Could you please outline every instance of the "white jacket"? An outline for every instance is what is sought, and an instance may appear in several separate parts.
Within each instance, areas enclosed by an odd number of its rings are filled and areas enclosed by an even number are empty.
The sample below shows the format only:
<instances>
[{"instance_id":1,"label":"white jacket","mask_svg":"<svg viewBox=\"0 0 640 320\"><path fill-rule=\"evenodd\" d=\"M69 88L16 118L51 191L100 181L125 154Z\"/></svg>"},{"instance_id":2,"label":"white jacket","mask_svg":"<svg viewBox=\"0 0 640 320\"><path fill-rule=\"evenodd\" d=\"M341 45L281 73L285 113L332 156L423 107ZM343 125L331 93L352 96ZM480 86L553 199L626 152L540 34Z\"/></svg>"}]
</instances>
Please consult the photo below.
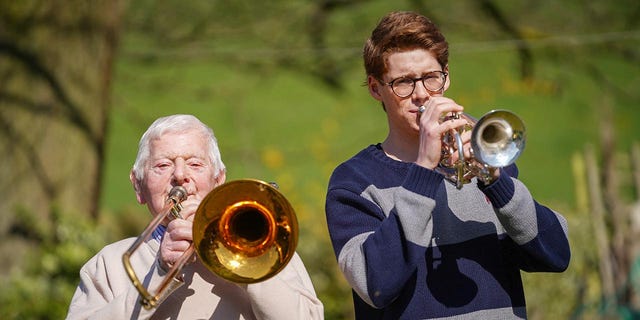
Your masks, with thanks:
<instances>
[{"instance_id":1,"label":"white jacket","mask_svg":"<svg viewBox=\"0 0 640 320\"><path fill-rule=\"evenodd\" d=\"M139 302L140 295L129 279L122 262L122 256L137 238L128 238L106 246L80 269L80 281L69 307L67 319L213 319L279 320L323 319L323 305L317 297L310 278L300 257L296 253L282 271L270 279L258 283L246 285L234 284L215 275L197 261L186 266L182 271L184 283L176 288L172 288L173 292L154 310L145 310ZM164 273L158 263L159 241L150 239L131 255L131 263L137 275L149 291L155 293Z\"/></svg>"}]
</instances>

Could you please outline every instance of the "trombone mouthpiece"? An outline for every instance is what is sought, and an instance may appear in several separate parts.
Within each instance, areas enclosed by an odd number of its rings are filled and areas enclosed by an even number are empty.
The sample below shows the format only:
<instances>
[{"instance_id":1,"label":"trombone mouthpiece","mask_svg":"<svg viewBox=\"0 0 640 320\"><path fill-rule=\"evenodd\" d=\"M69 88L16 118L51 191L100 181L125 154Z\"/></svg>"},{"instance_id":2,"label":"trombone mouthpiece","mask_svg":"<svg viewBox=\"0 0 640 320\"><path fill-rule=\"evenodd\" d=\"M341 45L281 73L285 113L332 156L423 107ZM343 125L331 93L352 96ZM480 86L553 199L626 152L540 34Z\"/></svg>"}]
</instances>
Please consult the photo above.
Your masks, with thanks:
<instances>
[{"instance_id":1,"label":"trombone mouthpiece","mask_svg":"<svg viewBox=\"0 0 640 320\"><path fill-rule=\"evenodd\" d=\"M174 186L169 193L169 199L174 200L175 203L179 203L187 199L187 192L185 188L181 186Z\"/></svg>"}]
</instances>

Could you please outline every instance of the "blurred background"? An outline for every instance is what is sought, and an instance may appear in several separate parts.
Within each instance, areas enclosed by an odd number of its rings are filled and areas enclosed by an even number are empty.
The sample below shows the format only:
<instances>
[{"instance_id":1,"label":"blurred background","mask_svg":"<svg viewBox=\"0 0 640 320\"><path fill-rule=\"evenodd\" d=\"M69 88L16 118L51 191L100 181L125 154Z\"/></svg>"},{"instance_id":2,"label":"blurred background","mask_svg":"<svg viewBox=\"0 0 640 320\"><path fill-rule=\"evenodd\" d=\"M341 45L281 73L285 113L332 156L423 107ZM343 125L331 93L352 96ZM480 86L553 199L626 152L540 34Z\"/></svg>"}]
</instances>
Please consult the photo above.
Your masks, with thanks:
<instances>
[{"instance_id":1,"label":"blurred background","mask_svg":"<svg viewBox=\"0 0 640 320\"><path fill-rule=\"evenodd\" d=\"M298 249L325 306L326 319L353 319L351 292L337 267L326 228L323 205L328 179L334 167L371 143L381 142L386 134L386 118L379 104L368 96L361 59L361 47L380 17L392 10L414 10L426 15L441 27L450 45L451 87L447 95L466 107L467 112L478 117L494 108L506 108L521 116L527 126L528 144L518 163L522 179L538 201L563 213L569 222L573 258L567 271L560 274L523 274L530 319L632 319L640 315L640 236L640 125L640 2L633 0L535 0L386 1L382 0L255 1L103 0L88 1L0 0L0 190L3 200L0 207L0 319L64 319L82 264L108 243L140 233L151 219L145 207L138 205L128 179L140 136L156 117L177 113L193 113L213 128L219 140L223 158L228 167L227 180L249 178L276 181L297 212L301 230Z\"/></svg>"}]
</instances>

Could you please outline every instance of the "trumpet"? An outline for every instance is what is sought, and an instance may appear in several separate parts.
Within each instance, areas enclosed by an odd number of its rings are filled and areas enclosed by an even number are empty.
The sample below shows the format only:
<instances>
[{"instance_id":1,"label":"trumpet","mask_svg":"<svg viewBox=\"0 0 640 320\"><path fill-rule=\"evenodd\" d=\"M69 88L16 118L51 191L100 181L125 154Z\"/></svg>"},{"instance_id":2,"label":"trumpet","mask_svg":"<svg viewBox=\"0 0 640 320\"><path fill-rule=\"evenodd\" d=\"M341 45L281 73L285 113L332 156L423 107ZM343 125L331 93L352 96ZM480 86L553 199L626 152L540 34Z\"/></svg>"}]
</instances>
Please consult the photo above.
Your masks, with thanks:
<instances>
[{"instance_id":1,"label":"trumpet","mask_svg":"<svg viewBox=\"0 0 640 320\"><path fill-rule=\"evenodd\" d=\"M130 257L141 244L147 240L155 228L166 218L180 218L181 201L186 200L186 190L179 186L172 188L167 201L171 208L164 213L156 216L123 256L123 264L133 284L141 295L141 303L147 310L156 307L168 296L168 289L174 285L173 279L188 262L193 259L195 253L208 270L227 280L238 283L254 283L266 280L281 272L293 256L297 245L298 235L298 222L292 206L280 192L275 184L253 179L242 179L225 183L213 189L201 202L195 214L193 224L193 243L170 269L154 294L150 293L142 284L131 266Z\"/></svg>"},{"instance_id":2,"label":"trumpet","mask_svg":"<svg viewBox=\"0 0 640 320\"><path fill-rule=\"evenodd\" d=\"M493 181L492 172L497 168L505 167L513 163L520 156L524 149L526 140L526 131L523 121L515 114L506 110L493 110L483 115L479 120L465 113L457 113L443 117L442 121L453 119L466 119L466 125L446 133L442 135L442 153L439 166L435 170L444 175L446 179L460 189L474 177L486 183ZM461 134L472 129L471 138L470 158L465 159ZM457 153L457 161L452 161L452 156Z\"/></svg>"}]
</instances>

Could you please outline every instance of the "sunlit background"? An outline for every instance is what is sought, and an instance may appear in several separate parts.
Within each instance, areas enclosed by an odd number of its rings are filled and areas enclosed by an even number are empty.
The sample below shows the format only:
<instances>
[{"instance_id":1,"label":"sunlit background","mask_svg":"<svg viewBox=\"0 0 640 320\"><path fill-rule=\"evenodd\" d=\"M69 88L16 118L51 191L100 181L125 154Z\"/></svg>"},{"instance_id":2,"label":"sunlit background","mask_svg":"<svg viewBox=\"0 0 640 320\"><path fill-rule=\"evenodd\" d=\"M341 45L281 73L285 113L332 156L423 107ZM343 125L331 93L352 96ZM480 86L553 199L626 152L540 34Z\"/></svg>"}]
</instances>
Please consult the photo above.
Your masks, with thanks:
<instances>
[{"instance_id":1,"label":"sunlit background","mask_svg":"<svg viewBox=\"0 0 640 320\"><path fill-rule=\"evenodd\" d=\"M176 113L194 114L213 128L218 138L229 180L248 178L276 181L297 212L300 225L299 253L305 262L328 319L353 319L351 292L337 266L326 229L324 203L327 181L334 167L366 146L383 140L387 131L385 115L380 105L366 93L360 48L381 16L392 10L414 10L426 15L440 25L450 45L451 88L446 94L464 106L466 112L478 117L495 108L509 109L523 118L527 128L527 147L518 161L521 177L538 201L564 214L569 222L573 257L569 270L560 274L523 274L530 319L633 319L640 311L640 264L638 260L640 221L640 62L640 1L518 1L496 0L423 1L343 0L237 1L119 0L87 1L0 0L0 187L4 198L0 206L0 319L64 319L82 264L107 243L139 234L151 218L145 208L137 204L128 177L142 132L158 117Z\"/></svg>"}]
</instances>

